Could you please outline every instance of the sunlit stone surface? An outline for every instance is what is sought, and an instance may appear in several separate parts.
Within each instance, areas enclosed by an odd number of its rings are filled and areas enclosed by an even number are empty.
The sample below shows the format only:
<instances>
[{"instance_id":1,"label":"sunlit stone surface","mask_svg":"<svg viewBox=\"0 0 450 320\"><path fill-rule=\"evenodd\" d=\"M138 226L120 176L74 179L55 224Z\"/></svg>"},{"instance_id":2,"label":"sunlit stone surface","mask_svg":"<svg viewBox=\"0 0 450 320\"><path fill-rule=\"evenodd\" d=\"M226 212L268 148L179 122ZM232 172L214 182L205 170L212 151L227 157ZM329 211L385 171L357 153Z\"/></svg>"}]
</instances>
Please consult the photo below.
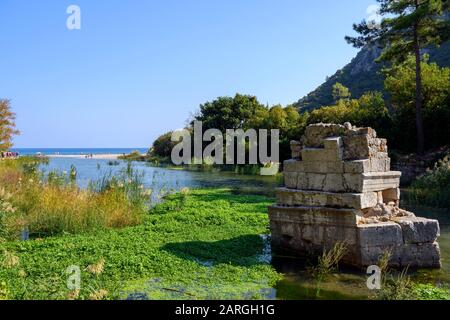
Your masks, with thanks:
<instances>
[{"instance_id":1,"label":"sunlit stone surface","mask_svg":"<svg viewBox=\"0 0 450 320\"><path fill-rule=\"evenodd\" d=\"M399 186L401 173L390 169L390 161L387 151L387 140L378 138L375 130L368 128L357 128L346 122L346 125L318 124L309 126L301 140L291 142L293 160L285 161L284 166L285 187L277 190L277 204L269 208L270 223L272 234L272 246L275 251L288 251L301 255L317 255L330 248L338 241L345 241L349 249L343 262L361 267L376 264L381 256L388 250L391 254L390 265L398 267L424 267L437 268L441 267L439 246L436 241L440 233L438 221L417 217L412 213L399 208L400 192Z\"/></svg>"}]
</instances>

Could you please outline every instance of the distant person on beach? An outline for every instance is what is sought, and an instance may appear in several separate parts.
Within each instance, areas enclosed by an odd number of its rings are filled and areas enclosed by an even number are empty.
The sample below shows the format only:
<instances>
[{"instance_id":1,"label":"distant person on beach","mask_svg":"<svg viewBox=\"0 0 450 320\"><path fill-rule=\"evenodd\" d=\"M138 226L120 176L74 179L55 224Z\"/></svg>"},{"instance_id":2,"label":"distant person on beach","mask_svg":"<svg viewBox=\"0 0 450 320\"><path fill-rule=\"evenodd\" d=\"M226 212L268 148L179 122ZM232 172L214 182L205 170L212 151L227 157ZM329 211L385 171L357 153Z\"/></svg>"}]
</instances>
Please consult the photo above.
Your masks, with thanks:
<instances>
[{"instance_id":1,"label":"distant person on beach","mask_svg":"<svg viewBox=\"0 0 450 320\"><path fill-rule=\"evenodd\" d=\"M4 159L11 158L16 158L20 155L19 154L18 152L1 152L0 154L0 158Z\"/></svg>"}]
</instances>

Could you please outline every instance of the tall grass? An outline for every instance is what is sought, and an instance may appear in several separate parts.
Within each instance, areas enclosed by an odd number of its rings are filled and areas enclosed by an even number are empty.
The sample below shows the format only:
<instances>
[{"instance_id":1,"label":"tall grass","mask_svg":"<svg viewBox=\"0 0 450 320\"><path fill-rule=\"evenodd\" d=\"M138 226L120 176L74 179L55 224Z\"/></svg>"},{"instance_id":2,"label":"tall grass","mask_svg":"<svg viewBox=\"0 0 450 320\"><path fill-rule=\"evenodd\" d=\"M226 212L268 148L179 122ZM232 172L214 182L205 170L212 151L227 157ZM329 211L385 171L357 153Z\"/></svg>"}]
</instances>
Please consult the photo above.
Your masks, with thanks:
<instances>
[{"instance_id":1,"label":"tall grass","mask_svg":"<svg viewBox=\"0 0 450 320\"><path fill-rule=\"evenodd\" d=\"M339 263L348 251L348 247L346 242L336 242L334 246L329 250L324 250L322 254L323 255L318 258L318 262L316 266L310 269L310 272L316 280L316 297L320 297L321 285L322 283L329 274L338 269Z\"/></svg>"},{"instance_id":2,"label":"tall grass","mask_svg":"<svg viewBox=\"0 0 450 320\"><path fill-rule=\"evenodd\" d=\"M381 289L376 294L375 298L382 300L447 300L450 298L450 294L447 288L442 288L430 283L424 284L415 283L408 273L408 268L404 268L403 270L393 270L389 268L389 261L392 255L390 251L385 251L379 260L378 265L381 271Z\"/></svg>"},{"instance_id":3,"label":"tall grass","mask_svg":"<svg viewBox=\"0 0 450 320\"><path fill-rule=\"evenodd\" d=\"M140 224L147 210L146 202L149 198L149 192L143 187L140 175L134 172L133 168L128 168L119 176L106 176L98 182L91 183L89 189L79 189L76 184L76 168L72 167L70 173L51 172L45 176L37 169L37 164L27 159L14 163L0 162L0 237L11 238L17 238L22 230L27 229L31 235L37 237L50 236L65 233L80 233L105 228L118 228Z\"/></svg>"},{"instance_id":4,"label":"tall grass","mask_svg":"<svg viewBox=\"0 0 450 320\"><path fill-rule=\"evenodd\" d=\"M388 272L385 277L383 277L382 285L382 289L378 293L377 297L381 300L408 300L417 299L416 295L414 291L414 283L411 278L408 274L408 268L404 268L401 272L395 273Z\"/></svg>"}]
</instances>

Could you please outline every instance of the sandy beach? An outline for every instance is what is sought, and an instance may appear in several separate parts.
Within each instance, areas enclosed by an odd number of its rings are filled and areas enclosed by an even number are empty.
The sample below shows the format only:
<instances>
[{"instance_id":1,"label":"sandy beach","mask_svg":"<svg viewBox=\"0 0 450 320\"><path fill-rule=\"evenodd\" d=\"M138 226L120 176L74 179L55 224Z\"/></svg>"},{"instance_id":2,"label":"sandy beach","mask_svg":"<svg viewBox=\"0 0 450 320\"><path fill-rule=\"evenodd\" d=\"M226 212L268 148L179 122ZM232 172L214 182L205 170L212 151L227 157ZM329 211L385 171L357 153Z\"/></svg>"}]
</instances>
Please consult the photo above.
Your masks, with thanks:
<instances>
[{"instance_id":1,"label":"sandy beach","mask_svg":"<svg viewBox=\"0 0 450 320\"><path fill-rule=\"evenodd\" d=\"M80 154L70 155L62 155L54 154L52 155L46 155L47 157L52 158L67 158L86 159L93 159L112 160L117 160L119 156L121 156L124 154L102 154L84 155Z\"/></svg>"}]
</instances>

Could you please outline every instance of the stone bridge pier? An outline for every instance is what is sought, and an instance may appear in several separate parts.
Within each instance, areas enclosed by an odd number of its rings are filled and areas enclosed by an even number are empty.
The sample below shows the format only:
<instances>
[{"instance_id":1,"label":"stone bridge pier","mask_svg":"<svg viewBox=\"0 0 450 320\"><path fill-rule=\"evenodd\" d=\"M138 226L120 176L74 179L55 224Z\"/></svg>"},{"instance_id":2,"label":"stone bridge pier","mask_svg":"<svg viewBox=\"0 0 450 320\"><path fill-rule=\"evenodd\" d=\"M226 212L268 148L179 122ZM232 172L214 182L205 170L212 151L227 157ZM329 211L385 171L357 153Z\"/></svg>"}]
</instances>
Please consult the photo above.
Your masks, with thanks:
<instances>
[{"instance_id":1,"label":"stone bridge pier","mask_svg":"<svg viewBox=\"0 0 450 320\"><path fill-rule=\"evenodd\" d=\"M343 260L344 263L360 267L376 265L384 252L389 251L391 255L389 265L395 267L418 267L437 268L441 267L439 246L437 240L440 231L438 221L417 217L412 213L399 208L400 192L399 186L401 173L390 169L390 159L387 152L387 141L377 137L375 130L368 128L357 128L346 122L346 125L318 124L308 126L302 139L291 143L292 159L284 162L284 175L285 187L277 189L277 203L269 208L270 226L272 234L272 246L274 251L288 251L297 255L317 256L330 249L339 241L347 244L348 250Z\"/></svg>"}]
</instances>

